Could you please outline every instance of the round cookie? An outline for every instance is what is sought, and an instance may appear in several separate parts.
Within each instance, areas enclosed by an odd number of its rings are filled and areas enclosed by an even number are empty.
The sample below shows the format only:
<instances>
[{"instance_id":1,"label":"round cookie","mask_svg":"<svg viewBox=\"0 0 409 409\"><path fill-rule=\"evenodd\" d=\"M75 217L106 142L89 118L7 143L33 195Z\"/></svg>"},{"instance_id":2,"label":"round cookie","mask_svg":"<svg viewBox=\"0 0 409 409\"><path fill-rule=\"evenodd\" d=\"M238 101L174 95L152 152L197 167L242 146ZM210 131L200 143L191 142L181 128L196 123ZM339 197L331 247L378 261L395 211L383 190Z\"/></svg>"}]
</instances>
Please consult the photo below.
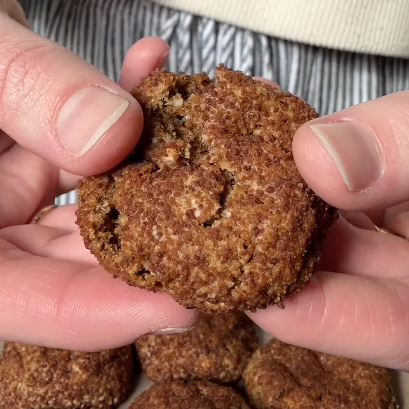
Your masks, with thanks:
<instances>
[{"instance_id":1,"label":"round cookie","mask_svg":"<svg viewBox=\"0 0 409 409\"><path fill-rule=\"evenodd\" d=\"M204 381L189 382L177 381L169 382L156 384L136 398L131 405L129 409L250 409L241 396L231 388L214 384Z\"/></svg>"},{"instance_id":2,"label":"round cookie","mask_svg":"<svg viewBox=\"0 0 409 409\"><path fill-rule=\"evenodd\" d=\"M132 346L92 353L77 352L13 343L5 343L3 352L0 358L0 408L5 409L106 409L117 408L130 394L132 371Z\"/></svg>"},{"instance_id":3,"label":"round cookie","mask_svg":"<svg viewBox=\"0 0 409 409\"><path fill-rule=\"evenodd\" d=\"M106 270L130 284L155 291L165 291L185 307L194 307L205 312L253 311L275 303L281 305L284 298L304 287L309 280L320 257L321 245L326 231L336 217L336 211L315 195L300 176L292 156L292 139L297 128L318 115L309 105L292 95L221 66L216 69L216 79L213 84L205 74L190 76L157 71L143 81L132 93L144 109L145 125L141 141L133 154L118 168L108 173L83 179L78 185L79 205L77 220L84 242Z\"/></svg>"},{"instance_id":4,"label":"round cookie","mask_svg":"<svg viewBox=\"0 0 409 409\"><path fill-rule=\"evenodd\" d=\"M348 359L332 356L289 345L274 339L267 344L257 350L243 373L243 377L247 394L254 409L330 409L353 408L389 409L397 409L397 405L391 383L390 374L386 369Z\"/></svg>"},{"instance_id":5,"label":"round cookie","mask_svg":"<svg viewBox=\"0 0 409 409\"><path fill-rule=\"evenodd\" d=\"M204 379L212 382L228 384L239 380L252 354L258 346L258 340L254 325L247 316L242 313L204 315L198 325L192 330L184 333L172 335L147 335L140 338L136 343L138 353L143 369L149 379L155 382L178 380Z\"/></svg>"}]
</instances>

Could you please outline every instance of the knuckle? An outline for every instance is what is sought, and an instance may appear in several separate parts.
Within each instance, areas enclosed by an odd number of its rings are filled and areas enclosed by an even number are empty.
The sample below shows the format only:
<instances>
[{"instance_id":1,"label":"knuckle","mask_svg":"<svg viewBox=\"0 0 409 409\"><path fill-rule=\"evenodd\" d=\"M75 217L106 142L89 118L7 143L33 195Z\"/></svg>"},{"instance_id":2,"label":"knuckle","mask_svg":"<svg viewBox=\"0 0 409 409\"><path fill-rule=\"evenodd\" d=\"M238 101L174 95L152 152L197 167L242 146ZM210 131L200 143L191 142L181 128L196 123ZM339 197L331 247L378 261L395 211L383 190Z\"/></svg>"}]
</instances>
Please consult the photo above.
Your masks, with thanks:
<instances>
[{"instance_id":1,"label":"knuckle","mask_svg":"<svg viewBox=\"0 0 409 409\"><path fill-rule=\"evenodd\" d=\"M10 116L14 117L20 114L28 115L26 114L35 107L51 86L44 73L52 60L49 55L53 53L53 48L46 43L28 44L14 44L0 43L0 120L4 121Z\"/></svg>"}]
</instances>

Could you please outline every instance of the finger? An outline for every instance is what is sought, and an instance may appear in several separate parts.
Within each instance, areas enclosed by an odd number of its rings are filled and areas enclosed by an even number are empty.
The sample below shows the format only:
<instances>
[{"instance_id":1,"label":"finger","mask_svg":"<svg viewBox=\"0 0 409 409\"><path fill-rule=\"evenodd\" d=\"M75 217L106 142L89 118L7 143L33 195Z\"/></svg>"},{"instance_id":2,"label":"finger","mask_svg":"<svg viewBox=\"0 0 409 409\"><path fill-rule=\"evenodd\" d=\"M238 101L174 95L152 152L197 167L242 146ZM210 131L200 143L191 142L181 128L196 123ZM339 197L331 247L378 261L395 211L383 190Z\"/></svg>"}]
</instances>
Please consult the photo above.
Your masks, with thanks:
<instances>
[{"instance_id":1,"label":"finger","mask_svg":"<svg viewBox=\"0 0 409 409\"><path fill-rule=\"evenodd\" d=\"M0 90L0 128L22 146L34 153L46 159L58 167L74 174L86 175L98 173L111 168L128 155L138 141L143 124L142 112L138 103L118 85L111 81L96 69L66 49L46 39L31 32L3 14L0 14Z\"/></svg>"},{"instance_id":2,"label":"finger","mask_svg":"<svg viewBox=\"0 0 409 409\"><path fill-rule=\"evenodd\" d=\"M382 226L383 224L384 214L385 210L383 209L371 209L366 211L365 212L365 213L376 226Z\"/></svg>"},{"instance_id":3,"label":"finger","mask_svg":"<svg viewBox=\"0 0 409 409\"><path fill-rule=\"evenodd\" d=\"M385 223L385 227L392 232L403 238L407 240L409 240L409 212L405 212L403 213L397 214L396 216L390 219L389 219L387 223Z\"/></svg>"},{"instance_id":4,"label":"finger","mask_svg":"<svg viewBox=\"0 0 409 409\"><path fill-rule=\"evenodd\" d=\"M0 154L4 154L3 153L8 151L15 143L16 142L7 135L0 129Z\"/></svg>"},{"instance_id":5,"label":"finger","mask_svg":"<svg viewBox=\"0 0 409 409\"><path fill-rule=\"evenodd\" d=\"M342 215L344 219L354 226L363 229L371 230L376 231L376 229L373 222L369 216L363 213L359 212L342 212Z\"/></svg>"},{"instance_id":6,"label":"finger","mask_svg":"<svg viewBox=\"0 0 409 409\"><path fill-rule=\"evenodd\" d=\"M253 79L263 82L268 85L269 85L274 88L281 89L281 87L276 83L270 80L260 77L253 77Z\"/></svg>"},{"instance_id":7,"label":"finger","mask_svg":"<svg viewBox=\"0 0 409 409\"><path fill-rule=\"evenodd\" d=\"M127 52L123 65L119 83L125 90L130 92L132 89L140 83L141 79L149 75L155 68L162 68L168 57L170 49L166 42L159 38L153 37L149 37L136 42Z\"/></svg>"},{"instance_id":8,"label":"finger","mask_svg":"<svg viewBox=\"0 0 409 409\"><path fill-rule=\"evenodd\" d=\"M61 195L75 189L78 184L78 181L83 177L81 176L72 174L68 172L61 170L60 169L59 174L58 183L56 195L57 196Z\"/></svg>"},{"instance_id":9,"label":"finger","mask_svg":"<svg viewBox=\"0 0 409 409\"><path fill-rule=\"evenodd\" d=\"M380 282L360 277L331 273L319 273L304 290L285 301L285 309L280 309L274 306L249 315L261 328L285 342L330 354L366 361L377 365L408 370L409 366L408 342L409 336L409 287L403 283L391 281Z\"/></svg>"},{"instance_id":10,"label":"finger","mask_svg":"<svg viewBox=\"0 0 409 409\"><path fill-rule=\"evenodd\" d=\"M69 205L59 206L51 210L44 215L41 219L38 224L42 226L46 226L62 230L68 233L75 232L78 230L78 226L76 224L76 215L75 213L78 207L76 204Z\"/></svg>"},{"instance_id":11,"label":"finger","mask_svg":"<svg viewBox=\"0 0 409 409\"><path fill-rule=\"evenodd\" d=\"M25 14L21 6L18 2L17 0L0 0L0 12L2 12L9 16L14 20L28 28L30 28L30 26L25 16Z\"/></svg>"},{"instance_id":12,"label":"finger","mask_svg":"<svg viewBox=\"0 0 409 409\"><path fill-rule=\"evenodd\" d=\"M80 263L85 263L91 266L97 266L98 263L96 259L85 247L81 236L79 230L68 232L64 229L35 224L30 225L16 226L5 228L0 230L0 237L27 253L46 258L70 261Z\"/></svg>"},{"instance_id":13,"label":"finger","mask_svg":"<svg viewBox=\"0 0 409 409\"><path fill-rule=\"evenodd\" d=\"M308 184L325 200L337 207L345 210L358 211L373 209L384 209L409 200L409 163L407 156L409 149L409 121L407 113L409 109L409 92L401 92L358 105L332 115L312 121L298 130L293 141L293 151L297 166Z\"/></svg>"},{"instance_id":14,"label":"finger","mask_svg":"<svg viewBox=\"0 0 409 409\"><path fill-rule=\"evenodd\" d=\"M44 206L53 202L54 200L58 174L57 169L45 160L18 145L14 143L9 148L1 154L0 167L0 188L1 192L0 209L0 228L13 225L22 224L29 222L36 212Z\"/></svg>"},{"instance_id":15,"label":"finger","mask_svg":"<svg viewBox=\"0 0 409 409\"><path fill-rule=\"evenodd\" d=\"M401 204L385 210L384 215L383 222L383 226L392 232L406 239L409 239L409 202L405 202Z\"/></svg>"},{"instance_id":16,"label":"finger","mask_svg":"<svg viewBox=\"0 0 409 409\"><path fill-rule=\"evenodd\" d=\"M407 261L409 253L409 242L393 235L381 233L374 230L368 230L355 227L341 217L325 240L321 259L320 269L365 277L380 278L404 278L408 276Z\"/></svg>"},{"instance_id":17,"label":"finger","mask_svg":"<svg viewBox=\"0 0 409 409\"><path fill-rule=\"evenodd\" d=\"M138 41L133 45L127 53L125 59L122 69L119 85L127 91L131 91L141 80L152 72L155 68L161 68L168 58L169 50L169 46L161 38L149 37ZM62 194L74 188L81 177L61 170L58 194Z\"/></svg>"},{"instance_id":18,"label":"finger","mask_svg":"<svg viewBox=\"0 0 409 409\"><path fill-rule=\"evenodd\" d=\"M114 278L99 267L89 267L82 264L31 256L0 239L0 287L2 288L0 300L0 325L2 339L66 349L92 351L114 348L131 343L145 333L166 329L174 332L194 325L197 320L197 313L193 310L187 310L176 303L167 294L150 292L129 286L122 281Z\"/></svg>"}]
</instances>

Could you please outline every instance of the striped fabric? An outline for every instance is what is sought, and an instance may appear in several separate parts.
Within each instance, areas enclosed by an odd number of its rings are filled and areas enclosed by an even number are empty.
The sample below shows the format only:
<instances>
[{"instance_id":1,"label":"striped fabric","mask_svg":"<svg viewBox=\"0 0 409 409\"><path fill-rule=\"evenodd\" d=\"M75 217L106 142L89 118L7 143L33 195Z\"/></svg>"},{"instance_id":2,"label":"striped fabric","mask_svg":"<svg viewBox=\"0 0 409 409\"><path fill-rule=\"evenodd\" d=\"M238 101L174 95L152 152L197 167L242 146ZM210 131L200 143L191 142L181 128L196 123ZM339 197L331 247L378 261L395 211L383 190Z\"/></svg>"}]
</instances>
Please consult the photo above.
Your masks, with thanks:
<instances>
[{"instance_id":1,"label":"striped fabric","mask_svg":"<svg viewBox=\"0 0 409 409\"><path fill-rule=\"evenodd\" d=\"M67 47L97 67L113 80L118 80L125 52L135 41L147 36L160 36L172 46L168 66L171 71L182 71L189 73L205 71L212 74L214 65L222 63L233 69L239 69L250 75L265 77L278 83L285 89L300 96L311 104L322 116L344 108L397 91L409 89L409 60L379 57L336 51L294 43L270 37L167 8L145 0L21 0L22 4L35 31ZM58 204L72 203L76 201L75 191L56 199Z\"/></svg>"}]
</instances>

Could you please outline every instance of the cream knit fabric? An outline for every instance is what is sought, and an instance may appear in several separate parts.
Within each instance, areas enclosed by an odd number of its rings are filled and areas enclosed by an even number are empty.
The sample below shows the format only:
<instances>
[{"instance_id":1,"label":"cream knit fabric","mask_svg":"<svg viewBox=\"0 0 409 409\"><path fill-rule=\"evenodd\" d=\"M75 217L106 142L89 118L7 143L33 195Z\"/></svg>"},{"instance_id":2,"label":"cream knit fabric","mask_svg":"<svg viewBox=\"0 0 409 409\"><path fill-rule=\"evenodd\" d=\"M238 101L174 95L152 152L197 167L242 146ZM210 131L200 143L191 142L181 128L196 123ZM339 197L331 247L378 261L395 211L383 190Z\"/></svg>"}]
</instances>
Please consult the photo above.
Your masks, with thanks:
<instances>
[{"instance_id":1,"label":"cream knit fabric","mask_svg":"<svg viewBox=\"0 0 409 409\"><path fill-rule=\"evenodd\" d=\"M277 37L304 43L336 49L365 53L409 58L409 0L403 0L155 0L157 3L198 15L212 18L219 21Z\"/></svg>"}]
</instances>

